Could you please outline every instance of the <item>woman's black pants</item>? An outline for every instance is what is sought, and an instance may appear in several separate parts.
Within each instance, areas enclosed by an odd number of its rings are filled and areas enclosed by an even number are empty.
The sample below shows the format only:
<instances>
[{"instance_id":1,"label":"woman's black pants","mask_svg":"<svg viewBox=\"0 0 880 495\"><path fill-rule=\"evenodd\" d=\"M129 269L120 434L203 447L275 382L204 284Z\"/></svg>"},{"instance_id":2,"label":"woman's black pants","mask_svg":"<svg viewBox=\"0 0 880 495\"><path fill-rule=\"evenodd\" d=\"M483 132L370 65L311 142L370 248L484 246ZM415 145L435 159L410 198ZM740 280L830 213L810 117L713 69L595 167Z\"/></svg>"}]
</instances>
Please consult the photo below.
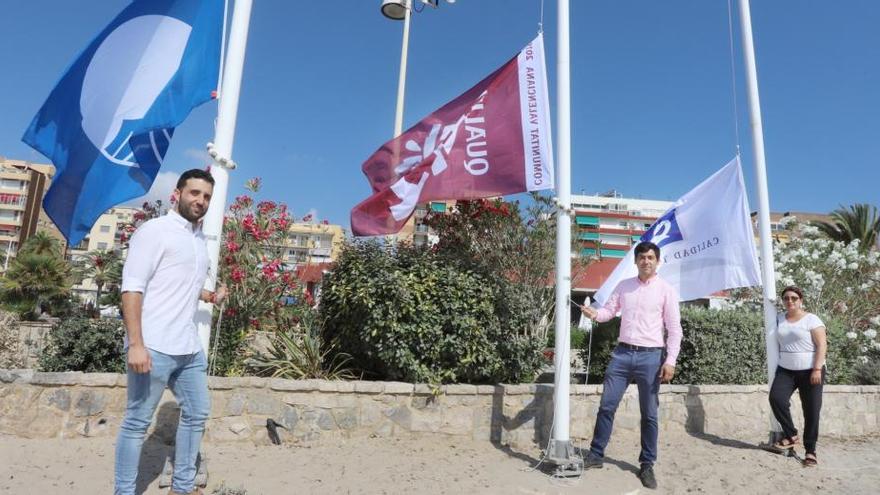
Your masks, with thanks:
<instances>
[{"instance_id":1,"label":"woman's black pants","mask_svg":"<svg viewBox=\"0 0 880 495\"><path fill-rule=\"evenodd\" d=\"M804 431L803 440L806 453L815 453L822 400L822 394L826 371L823 365L822 372L822 383L815 385L810 384L810 377L812 370L789 370L778 366L770 391L769 400L773 414L781 426L785 437L789 438L798 434L798 430L794 426L790 410L790 398L796 388L799 392L804 416Z\"/></svg>"}]
</instances>

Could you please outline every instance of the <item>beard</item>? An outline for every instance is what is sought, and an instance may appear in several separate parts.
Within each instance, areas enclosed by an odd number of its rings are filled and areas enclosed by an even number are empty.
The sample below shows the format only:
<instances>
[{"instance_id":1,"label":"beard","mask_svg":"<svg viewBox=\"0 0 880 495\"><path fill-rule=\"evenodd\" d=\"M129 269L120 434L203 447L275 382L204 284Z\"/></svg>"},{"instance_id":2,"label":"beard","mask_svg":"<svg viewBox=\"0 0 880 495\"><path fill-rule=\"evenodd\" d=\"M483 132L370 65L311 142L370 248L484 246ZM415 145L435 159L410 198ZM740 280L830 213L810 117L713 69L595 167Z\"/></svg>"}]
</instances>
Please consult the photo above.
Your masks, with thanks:
<instances>
[{"instance_id":1,"label":"beard","mask_svg":"<svg viewBox=\"0 0 880 495\"><path fill-rule=\"evenodd\" d=\"M192 222L196 222L200 220L204 216L207 211L207 208L203 209L200 214L196 212L191 203L185 203L181 200L178 204L178 213L184 218L188 221Z\"/></svg>"}]
</instances>

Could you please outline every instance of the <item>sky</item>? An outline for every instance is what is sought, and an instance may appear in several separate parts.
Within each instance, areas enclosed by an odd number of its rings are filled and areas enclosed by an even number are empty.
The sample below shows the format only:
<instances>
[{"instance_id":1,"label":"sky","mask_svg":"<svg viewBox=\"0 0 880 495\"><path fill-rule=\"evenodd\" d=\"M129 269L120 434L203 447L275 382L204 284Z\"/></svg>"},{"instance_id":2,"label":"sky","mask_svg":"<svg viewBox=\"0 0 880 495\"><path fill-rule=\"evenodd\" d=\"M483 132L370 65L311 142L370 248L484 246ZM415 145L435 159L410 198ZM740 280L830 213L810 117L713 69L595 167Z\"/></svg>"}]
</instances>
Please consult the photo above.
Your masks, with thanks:
<instances>
[{"instance_id":1,"label":"sky","mask_svg":"<svg viewBox=\"0 0 880 495\"><path fill-rule=\"evenodd\" d=\"M730 33L727 0L571 0L572 192L590 194L615 189L624 196L674 201L729 161L740 146L752 211L757 207L753 152L736 0ZM261 176L264 185L259 197L287 203L296 216L312 215L348 228L350 209L369 195L371 189L361 171L362 162L392 136L403 25L380 15L381 0L254 0L233 154L238 166L230 178L230 198L243 192L246 179ZM880 1L773 0L751 2L771 210L822 212L860 202L880 204ZM469 88L515 55L538 33L542 0L441 0L439 6L412 15L404 117L405 129ZM47 159L20 141L23 132L67 66L89 42L128 2L124 0L0 0L3 31L0 46L0 156L46 164ZM212 140L217 104L203 104L179 127L150 197L167 199L179 172L208 164L205 144ZM542 8L551 102L551 119L555 125L557 1L547 0Z\"/></svg>"}]
</instances>

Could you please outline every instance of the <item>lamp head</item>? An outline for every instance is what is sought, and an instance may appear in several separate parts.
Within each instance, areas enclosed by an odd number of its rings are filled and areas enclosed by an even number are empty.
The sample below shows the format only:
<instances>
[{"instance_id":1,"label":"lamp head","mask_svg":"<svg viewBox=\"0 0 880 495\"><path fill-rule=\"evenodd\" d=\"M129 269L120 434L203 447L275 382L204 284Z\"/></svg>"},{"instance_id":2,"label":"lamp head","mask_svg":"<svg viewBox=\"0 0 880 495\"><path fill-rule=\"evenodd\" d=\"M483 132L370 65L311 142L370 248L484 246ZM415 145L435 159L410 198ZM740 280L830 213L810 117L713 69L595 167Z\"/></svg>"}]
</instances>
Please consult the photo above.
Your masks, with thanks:
<instances>
[{"instance_id":1,"label":"lamp head","mask_svg":"<svg viewBox=\"0 0 880 495\"><path fill-rule=\"evenodd\" d=\"M405 18L407 7L407 0L383 0L381 9L382 14L388 18L394 20L402 20Z\"/></svg>"}]
</instances>

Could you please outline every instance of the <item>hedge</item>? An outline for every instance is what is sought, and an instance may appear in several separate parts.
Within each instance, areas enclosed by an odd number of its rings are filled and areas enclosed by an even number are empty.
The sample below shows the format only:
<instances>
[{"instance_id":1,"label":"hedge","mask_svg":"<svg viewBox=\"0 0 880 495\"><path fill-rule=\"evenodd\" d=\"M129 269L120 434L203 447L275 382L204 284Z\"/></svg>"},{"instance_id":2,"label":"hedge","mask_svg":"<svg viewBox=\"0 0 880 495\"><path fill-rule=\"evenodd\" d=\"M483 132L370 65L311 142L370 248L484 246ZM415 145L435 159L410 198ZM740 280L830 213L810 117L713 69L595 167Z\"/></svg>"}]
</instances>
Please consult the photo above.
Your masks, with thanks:
<instances>
[{"instance_id":1,"label":"hedge","mask_svg":"<svg viewBox=\"0 0 880 495\"><path fill-rule=\"evenodd\" d=\"M683 338L673 383L680 384L761 384L767 382L765 345L762 313L744 309L718 310L686 306L681 310L682 318ZM846 336L847 329L838 320L822 318L827 327L828 345L827 361L828 383L833 384L863 383L875 375L868 366L860 363L858 346ZM619 317L608 322L596 325L594 329L590 375L590 383L600 383L619 335ZM579 350L582 360L587 361L587 343Z\"/></svg>"}]
</instances>

